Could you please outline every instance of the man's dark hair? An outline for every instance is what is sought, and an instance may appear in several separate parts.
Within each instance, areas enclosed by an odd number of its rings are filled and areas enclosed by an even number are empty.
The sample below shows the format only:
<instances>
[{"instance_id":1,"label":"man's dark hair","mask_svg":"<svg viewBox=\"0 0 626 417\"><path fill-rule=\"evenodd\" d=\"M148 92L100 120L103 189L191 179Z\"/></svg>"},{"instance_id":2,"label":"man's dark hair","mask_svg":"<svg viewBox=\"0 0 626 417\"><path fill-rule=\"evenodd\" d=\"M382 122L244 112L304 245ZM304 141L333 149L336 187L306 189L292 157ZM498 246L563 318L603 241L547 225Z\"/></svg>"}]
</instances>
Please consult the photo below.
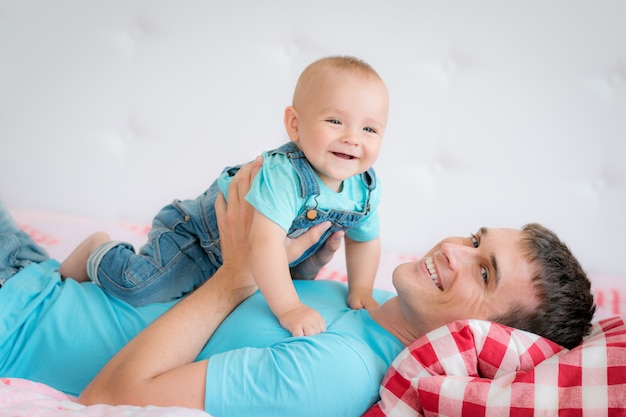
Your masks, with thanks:
<instances>
[{"instance_id":1,"label":"man's dark hair","mask_svg":"<svg viewBox=\"0 0 626 417\"><path fill-rule=\"evenodd\" d=\"M530 309L517 305L504 315L490 318L490 320L512 327L534 333L547 338L569 349L573 348L582 342L584 336L589 333L595 309L594 299L590 289L591 283L577 260L566 245L550 230L536 223L531 223L522 228L523 236L520 244L525 257L531 264L534 275L532 279L539 303L537 309Z\"/></svg>"}]
</instances>

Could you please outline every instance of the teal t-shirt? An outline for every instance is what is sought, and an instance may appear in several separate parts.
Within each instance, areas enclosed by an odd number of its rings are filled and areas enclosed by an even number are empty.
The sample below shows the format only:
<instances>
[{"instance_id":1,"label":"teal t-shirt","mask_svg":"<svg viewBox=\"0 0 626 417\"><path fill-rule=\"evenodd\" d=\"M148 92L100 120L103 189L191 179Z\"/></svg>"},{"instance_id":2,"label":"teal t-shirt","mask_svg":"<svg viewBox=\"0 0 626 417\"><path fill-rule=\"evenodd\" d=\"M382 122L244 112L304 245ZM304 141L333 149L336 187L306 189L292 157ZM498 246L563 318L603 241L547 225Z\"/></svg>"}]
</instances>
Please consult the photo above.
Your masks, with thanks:
<instances>
[{"instance_id":1,"label":"teal t-shirt","mask_svg":"<svg viewBox=\"0 0 626 417\"><path fill-rule=\"evenodd\" d=\"M206 346L213 353L208 365L205 409L214 416L302 416L306 415L325 416L335 415L360 416L378 399L381 381L393 360L404 347L398 340L375 322L366 310L352 310L346 305L347 287L341 283L329 281L293 281L302 302L316 309L326 320L327 332L307 337L291 337L289 332L282 328L259 293L249 299L230 315ZM381 303L394 294L376 290L373 296Z\"/></svg>"},{"instance_id":2,"label":"teal t-shirt","mask_svg":"<svg viewBox=\"0 0 626 417\"><path fill-rule=\"evenodd\" d=\"M199 355L201 359L209 358L206 392L206 410L219 417L256 415L360 415L377 399L380 383L388 367L403 347L397 339L372 320L367 311L349 309L345 303L348 288L343 284L330 281L294 281L296 288L303 302L318 310L327 322L327 332L311 337L293 337L280 326L259 292L243 302L221 325ZM58 262L53 260L38 264L32 264L11 278L0 290L0 377L19 377L45 383L70 395L78 395L110 358L126 343L147 325L176 302L154 304L135 308L111 296L92 283L78 283L72 280L61 281L58 272ZM382 303L394 294L377 290L373 296Z\"/></svg>"},{"instance_id":3,"label":"teal t-shirt","mask_svg":"<svg viewBox=\"0 0 626 417\"><path fill-rule=\"evenodd\" d=\"M73 280L61 281L58 271L58 261L49 260L40 264L31 264L8 280L0 289L0 376L24 378L47 384L70 395L78 395L110 358L126 343L174 303L156 304L136 308L110 295L91 282L80 284Z\"/></svg>"}]
</instances>

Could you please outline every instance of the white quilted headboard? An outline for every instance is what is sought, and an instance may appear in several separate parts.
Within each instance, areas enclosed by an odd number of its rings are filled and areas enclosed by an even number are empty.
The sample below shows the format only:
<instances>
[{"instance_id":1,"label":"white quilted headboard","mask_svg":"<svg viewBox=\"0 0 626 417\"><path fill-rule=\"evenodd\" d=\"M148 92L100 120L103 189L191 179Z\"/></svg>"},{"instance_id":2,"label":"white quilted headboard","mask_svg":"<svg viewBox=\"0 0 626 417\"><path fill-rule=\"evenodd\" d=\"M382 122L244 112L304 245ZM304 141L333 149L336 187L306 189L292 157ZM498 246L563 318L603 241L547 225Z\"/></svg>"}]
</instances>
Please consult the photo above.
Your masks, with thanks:
<instances>
[{"instance_id":1,"label":"white quilted headboard","mask_svg":"<svg viewBox=\"0 0 626 417\"><path fill-rule=\"evenodd\" d=\"M445 235L467 234L484 225L517 227L536 220L557 231L579 257L587 271L626 277L626 3L621 1L419 1L393 0L382 2L356 0L303 2L282 0L221 2L196 0L34 1L0 1L0 197L11 207L43 209L72 214L148 222L157 209L175 197L184 198L197 196L225 165L241 162L286 140L282 122L283 108L289 104L296 78L307 64L323 55L353 54L371 63L388 83L391 97L390 119L377 169L384 186L382 211L383 247L390 252L421 253Z\"/></svg>"}]
</instances>

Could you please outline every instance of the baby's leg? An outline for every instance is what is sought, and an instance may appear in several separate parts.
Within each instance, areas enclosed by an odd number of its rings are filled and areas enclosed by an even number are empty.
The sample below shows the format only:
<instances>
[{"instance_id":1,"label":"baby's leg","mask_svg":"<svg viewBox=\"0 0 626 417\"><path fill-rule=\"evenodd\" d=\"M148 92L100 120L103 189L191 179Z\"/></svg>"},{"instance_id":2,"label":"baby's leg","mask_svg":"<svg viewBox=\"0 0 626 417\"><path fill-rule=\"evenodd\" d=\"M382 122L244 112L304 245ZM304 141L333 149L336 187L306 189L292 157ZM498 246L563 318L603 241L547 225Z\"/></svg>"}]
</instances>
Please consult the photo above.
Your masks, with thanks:
<instances>
[{"instance_id":1,"label":"baby's leg","mask_svg":"<svg viewBox=\"0 0 626 417\"><path fill-rule=\"evenodd\" d=\"M59 271L63 279L67 278L71 278L77 281L81 282L90 280L87 274L87 261L91 253L100 245L111 240L109 235L104 232L96 232L89 236L75 248L65 260L60 264Z\"/></svg>"}]
</instances>

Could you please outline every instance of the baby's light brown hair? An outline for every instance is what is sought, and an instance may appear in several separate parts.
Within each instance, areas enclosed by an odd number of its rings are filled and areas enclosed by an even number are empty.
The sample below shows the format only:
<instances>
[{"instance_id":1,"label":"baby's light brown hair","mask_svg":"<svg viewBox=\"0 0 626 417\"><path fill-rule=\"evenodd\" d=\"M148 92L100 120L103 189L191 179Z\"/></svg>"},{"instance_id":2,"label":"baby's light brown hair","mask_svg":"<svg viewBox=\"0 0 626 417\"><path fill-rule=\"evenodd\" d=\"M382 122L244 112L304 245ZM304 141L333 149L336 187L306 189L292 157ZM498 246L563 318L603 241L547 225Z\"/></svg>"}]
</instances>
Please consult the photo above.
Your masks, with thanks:
<instances>
[{"instance_id":1,"label":"baby's light brown hair","mask_svg":"<svg viewBox=\"0 0 626 417\"><path fill-rule=\"evenodd\" d=\"M292 105L297 108L303 99L314 85L317 78L326 71L345 71L361 76L365 79L374 79L384 84L383 80L375 70L366 62L358 58L351 56L330 56L315 61L306 67L299 77L294 92Z\"/></svg>"}]
</instances>

